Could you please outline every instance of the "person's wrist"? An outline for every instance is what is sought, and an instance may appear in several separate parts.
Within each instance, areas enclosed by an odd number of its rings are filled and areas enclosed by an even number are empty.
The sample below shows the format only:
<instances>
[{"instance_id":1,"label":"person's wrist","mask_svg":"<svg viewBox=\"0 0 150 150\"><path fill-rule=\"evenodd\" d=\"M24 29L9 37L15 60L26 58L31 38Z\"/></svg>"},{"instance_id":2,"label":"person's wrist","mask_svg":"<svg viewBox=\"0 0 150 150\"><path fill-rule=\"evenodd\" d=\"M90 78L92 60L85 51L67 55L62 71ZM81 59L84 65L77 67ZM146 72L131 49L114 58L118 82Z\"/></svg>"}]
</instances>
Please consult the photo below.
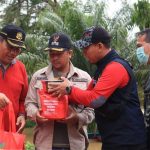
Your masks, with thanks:
<instances>
[{"instance_id":1,"label":"person's wrist","mask_svg":"<svg viewBox=\"0 0 150 150\"><path fill-rule=\"evenodd\" d=\"M24 115L20 115L20 117L19 115L17 119L22 120L26 120L26 119Z\"/></svg>"},{"instance_id":2,"label":"person's wrist","mask_svg":"<svg viewBox=\"0 0 150 150\"><path fill-rule=\"evenodd\" d=\"M66 90L66 94L69 95L70 95L72 90L72 86L67 86L65 90Z\"/></svg>"},{"instance_id":3,"label":"person's wrist","mask_svg":"<svg viewBox=\"0 0 150 150\"><path fill-rule=\"evenodd\" d=\"M25 113L20 113L19 112L18 117L20 116L24 116L25 117L26 116Z\"/></svg>"}]
</instances>

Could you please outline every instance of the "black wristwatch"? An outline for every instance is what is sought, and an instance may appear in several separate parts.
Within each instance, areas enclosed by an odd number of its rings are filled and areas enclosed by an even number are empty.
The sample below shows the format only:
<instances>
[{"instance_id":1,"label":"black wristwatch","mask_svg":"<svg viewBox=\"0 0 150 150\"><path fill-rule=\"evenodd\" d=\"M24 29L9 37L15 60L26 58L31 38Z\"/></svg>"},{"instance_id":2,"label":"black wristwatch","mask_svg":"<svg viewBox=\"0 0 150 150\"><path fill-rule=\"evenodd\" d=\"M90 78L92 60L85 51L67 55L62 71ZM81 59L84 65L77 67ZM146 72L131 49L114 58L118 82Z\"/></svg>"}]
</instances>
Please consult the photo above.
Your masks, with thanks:
<instances>
[{"instance_id":1,"label":"black wristwatch","mask_svg":"<svg viewBox=\"0 0 150 150\"><path fill-rule=\"evenodd\" d=\"M66 89L67 96L68 95L72 94L71 93L72 87L71 86L67 86Z\"/></svg>"}]
</instances>

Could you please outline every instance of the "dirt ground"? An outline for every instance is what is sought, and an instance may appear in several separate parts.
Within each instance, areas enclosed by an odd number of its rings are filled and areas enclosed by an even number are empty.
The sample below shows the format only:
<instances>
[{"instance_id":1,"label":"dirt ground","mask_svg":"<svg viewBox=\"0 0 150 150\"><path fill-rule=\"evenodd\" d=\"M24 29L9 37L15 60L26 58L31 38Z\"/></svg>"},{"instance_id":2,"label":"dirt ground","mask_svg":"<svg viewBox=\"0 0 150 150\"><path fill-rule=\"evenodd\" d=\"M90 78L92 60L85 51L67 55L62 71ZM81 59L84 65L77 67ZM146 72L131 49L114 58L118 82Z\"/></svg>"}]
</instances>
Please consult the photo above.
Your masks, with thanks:
<instances>
[{"instance_id":1,"label":"dirt ground","mask_svg":"<svg viewBox=\"0 0 150 150\"><path fill-rule=\"evenodd\" d=\"M101 143L99 141L95 140L90 140L90 144L89 145L88 150L101 150Z\"/></svg>"}]
</instances>

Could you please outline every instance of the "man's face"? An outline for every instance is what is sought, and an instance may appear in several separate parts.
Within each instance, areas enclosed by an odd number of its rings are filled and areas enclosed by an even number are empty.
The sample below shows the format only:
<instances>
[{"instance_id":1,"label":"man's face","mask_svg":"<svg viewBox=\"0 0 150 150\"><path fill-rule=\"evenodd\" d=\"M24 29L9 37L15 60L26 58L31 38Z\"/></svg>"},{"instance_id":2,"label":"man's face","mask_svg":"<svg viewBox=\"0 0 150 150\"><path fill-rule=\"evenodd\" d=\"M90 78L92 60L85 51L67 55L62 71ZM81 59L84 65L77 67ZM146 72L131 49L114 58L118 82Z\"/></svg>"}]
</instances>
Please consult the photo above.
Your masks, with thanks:
<instances>
[{"instance_id":1,"label":"man's face","mask_svg":"<svg viewBox=\"0 0 150 150\"><path fill-rule=\"evenodd\" d=\"M21 48L15 47L13 47L10 45L4 40L2 41L0 41L0 62L4 64L5 65L7 65L11 63L14 58L16 58L17 55L21 52Z\"/></svg>"},{"instance_id":2,"label":"man's face","mask_svg":"<svg viewBox=\"0 0 150 150\"><path fill-rule=\"evenodd\" d=\"M102 51L100 47L99 43L97 44L93 44L83 49L83 53L86 58L90 63L94 64L98 62L101 58L101 51Z\"/></svg>"},{"instance_id":3,"label":"man's face","mask_svg":"<svg viewBox=\"0 0 150 150\"><path fill-rule=\"evenodd\" d=\"M145 42L146 35L144 34L142 35L138 35L137 38L137 44L136 42L137 47L139 47L143 46L143 45Z\"/></svg>"},{"instance_id":4,"label":"man's face","mask_svg":"<svg viewBox=\"0 0 150 150\"><path fill-rule=\"evenodd\" d=\"M52 64L53 68L59 71L64 71L65 68L69 66L70 59L72 55L72 51L64 51L60 52L58 51L50 50L49 53L50 60Z\"/></svg>"},{"instance_id":5,"label":"man's face","mask_svg":"<svg viewBox=\"0 0 150 150\"><path fill-rule=\"evenodd\" d=\"M146 34L142 34L144 35L138 35L137 40L137 45L136 43L137 47L143 47L144 48L144 52L145 54L150 56L150 43L147 43L145 39L146 39ZM149 56L147 64L150 64L150 58Z\"/></svg>"}]
</instances>

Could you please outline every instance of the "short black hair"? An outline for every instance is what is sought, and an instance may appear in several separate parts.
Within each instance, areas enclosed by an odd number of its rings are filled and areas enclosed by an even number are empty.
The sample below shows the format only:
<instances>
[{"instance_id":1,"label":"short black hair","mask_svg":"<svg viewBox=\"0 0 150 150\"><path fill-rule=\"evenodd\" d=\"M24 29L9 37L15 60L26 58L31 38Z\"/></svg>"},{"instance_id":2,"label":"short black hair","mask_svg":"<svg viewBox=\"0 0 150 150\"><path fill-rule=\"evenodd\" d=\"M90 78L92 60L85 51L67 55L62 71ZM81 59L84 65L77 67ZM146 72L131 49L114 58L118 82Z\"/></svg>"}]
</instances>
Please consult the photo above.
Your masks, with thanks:
<instances>
[{"instance_id":1,"label":"short black hair","mask_svg":"<svg viewBox=\"0 0 150 150\"><path fill-rule=\"evenodd\" d=\"M104 44L106 46L104 47L110 48L111 38L110 34L103 28L101 27L95 27L95 30L93 31L93 35L92 39L93 43L97 43L96 44L100 42Z\"/></svg>"},{"instance_id":2,"label":"short black hair","mask_svg":"<svg viewBox=\"0 0 150 150\"><path fill-rule=\"evenodd\" d=\"M137 33L137 36L144 35L146 35L145 41L148 43L150 43L150 28L145 28L145 29Z\"/></svg>"}]
</instances>

